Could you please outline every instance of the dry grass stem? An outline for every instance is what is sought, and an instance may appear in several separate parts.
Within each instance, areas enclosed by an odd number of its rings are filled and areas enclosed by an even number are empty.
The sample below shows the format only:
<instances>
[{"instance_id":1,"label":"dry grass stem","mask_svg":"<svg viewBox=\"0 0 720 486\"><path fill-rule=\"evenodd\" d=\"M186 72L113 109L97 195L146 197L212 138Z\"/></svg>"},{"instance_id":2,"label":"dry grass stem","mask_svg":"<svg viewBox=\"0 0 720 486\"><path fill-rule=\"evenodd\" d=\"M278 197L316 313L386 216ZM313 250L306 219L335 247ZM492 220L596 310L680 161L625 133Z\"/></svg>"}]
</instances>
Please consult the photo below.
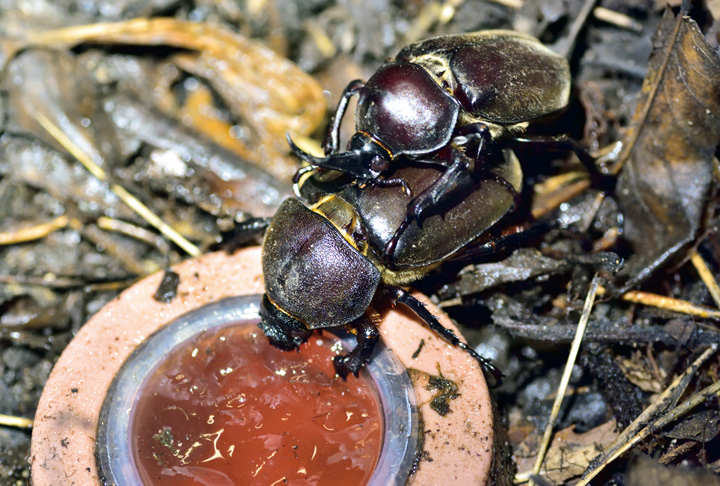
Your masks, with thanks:
<instances>
[{"instance_id":1,"label":"dry grass stem","mask_svg":"<svg viewBox=\"0 0 720 486\"><path fill-rule=\"evenodd\" d=\"M20 428L32 428L33 424L33 420L27 418L8 415L0 414L0 425L4 426Z\"/></svg>"},{"instance_id":2,"label":"dry grass stem","mask_svg":"<svg viewBox=\"0 0 720 486\"><path fill-rule=\"evenodd\" d=\"M532 471L534 475L539 474L546 454L550 444L555 423L561 407L577 357L583 337L592 309L599 285L600 277L596 274L593 279L587 294L582 313L577 328L574 340L573 340L568 358L553 405L548 423L545 429L536 461ZM531 479L529 483L532 486L534 483Z\"/></svg>"},{"instance_id":3,"label":"dry grass stem","mask_svg":"<svg viewBox=\"0 0 720 486\"><path fill-rule=\"evenodd\" d=\"M715 383L701 392L697 393L682 405L664 413L669 408L675 405L689 383L692 376L703 363L716 351L717 347L713 346L705 351L695 362L676 378L670 386L623 431L613 443L607 448L603 460L575 486L585 486L612 461L619 457L631 447L644 438L651 432L679 417L681 412L686 412L705 399L708 393L717 393L720 389L720 382ZM659 415L658 419L649 426L641 428Z\"/></svg>"},{"instance_id":4,"label":"dry grass stem","mask_svg":"<svg viewBox=\"0 0 720 486\"><path fill-rule=\"evenodd\" d=\"M110 182L105 171L91 160L91 158L69 139L65 133L45 116L39 113L34 113L34 117L41 126L90 172L98 179L109 184L112 191L142 218L181 248L192 257L197 257L201 255L201 251L194 245L163 221L146 206L123 187L115 183Z\"/></svg>"},{"instance_id":5,"label":"dry grass stem","mask_svg":"<svg viewBox=\"0 0 720 486\"><path fill-rule=\"evenodd\" d=\"M720 287L714 277L710 269L700 254L694 249L690 258L692 263L698 272L699 275L708 289L716 305L720 308Z\"/></svg>"},{"instance_id":6,"label":"dry grass stem","mask_svg":"<svg viewBox=\"0 0 720 486\"><path fill-rule=\"evenodd\" d=\"M8 232L0 232L0 245L8 245L32 241L44 238L51 233L67 226L69 219L66 215L62 215L49 222L43 223L30 227Z\"/></svg>"}]
</instances>

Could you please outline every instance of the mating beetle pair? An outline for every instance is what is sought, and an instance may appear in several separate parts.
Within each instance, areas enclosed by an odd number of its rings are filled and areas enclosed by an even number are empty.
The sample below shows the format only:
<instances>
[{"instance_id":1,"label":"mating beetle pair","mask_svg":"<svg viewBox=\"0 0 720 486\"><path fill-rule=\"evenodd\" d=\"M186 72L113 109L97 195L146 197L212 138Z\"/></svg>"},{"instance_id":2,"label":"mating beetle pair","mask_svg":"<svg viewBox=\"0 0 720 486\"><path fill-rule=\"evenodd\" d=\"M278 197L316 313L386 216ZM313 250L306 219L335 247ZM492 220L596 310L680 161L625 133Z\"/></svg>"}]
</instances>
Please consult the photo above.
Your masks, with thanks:
<instances>
[{"instance_id":1,"label":"mating beetle pair","mask_svg":"<svg viewBox=\"0 0 720 486\"><path fill-rule=\"evenodd\" d=\"M465 350L488 368L493 366L457 338L400 285L408 284L442 263L461 254L515 206L523 176L515 155L504 147L532 120L562 109L567 103L570 83L568 63L530 36L504 31L489 31L471 34L439 37L405 47L394 61L386 62L365 84L355 80L345 89L333 118L325 144L326 158L313 157L289 142L295 154L310 165L298 171L299 191L310 207L296 198L285 201L268 227L263 245L263 270L267 292L263 300L261 328L275 344L291 350L308 338L313 329L349 326L357 332L358 346L346 356L335 357L335 368L339 375L355 374L368 361L379 335L367 312L377 300L387 299L407 306L448 342ZM359 96L354 134L346 152L339 152L339 128L351 96Z\"/></svg>"},{"instance_id":2,"label":"mating beetle pair","mask_svg":"<svg viewBox=\"0 0 720 486\"><path fill-rule=\"evenodd\" d=\"M444 168L443 175L409 202L406 218L396 229L384 251L391 260L400 236L413 220L421 221L423 213L451 195L468 175L493 177L484 167L485 152L493 145L507 142L526 128L529 121L558 111L567 105L570 87L570 76L567 61L549 50L534 38L509 31L484 31L471 34L439 37L405 47L394 60L383 65L366 83L353 80L344 91L330 126L325 145L326 158L318 158L304 152L290 142L295 154L310 164L296 174L296 179L306 172L317 168L338 170L351 175L358 185L405 185L400 177L384 177L395 165L409 163L431 164ZM354 135L346 152L338 153L339 129L351 96L358 96ZM509 192L514 193L512 186L507 184Z\"/></svg>"}]
</instances>

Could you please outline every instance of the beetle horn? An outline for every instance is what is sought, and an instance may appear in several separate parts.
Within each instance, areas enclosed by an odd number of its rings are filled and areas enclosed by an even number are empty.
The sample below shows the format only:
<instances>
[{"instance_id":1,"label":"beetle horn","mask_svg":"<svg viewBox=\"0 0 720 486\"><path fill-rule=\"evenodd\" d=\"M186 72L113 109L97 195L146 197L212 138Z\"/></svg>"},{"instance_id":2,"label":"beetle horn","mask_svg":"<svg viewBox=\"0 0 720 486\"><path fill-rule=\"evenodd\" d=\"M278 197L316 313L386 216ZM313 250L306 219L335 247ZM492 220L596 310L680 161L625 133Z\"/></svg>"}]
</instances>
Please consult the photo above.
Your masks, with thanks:
<instances>
[{"instance_id":1,"label":"beetle horn","mask_svg":"<svg viewBox=\"0 0 720 486\"><path fill-rule=\"evenodd\" d=\"M297 187L296 189L297 184L303 175L306 173L314 170L323 163L327 159L316 157L304 151L294 143L289 133L285 134L292 152L299 158L309 164L297 170L293 177L292 181L294 185L294 190L297 196L299 193Z\"/></svg>"},{"instance_id":2,"label":"beetle horn","mask_svg":"<svg viewBox=\"0 0 720 486\"><path fill-rule=\"evenodd\" d=\"M372 161L377 157L374 153L362 150L362 148L355 148L342 153L335 153L323 158L314 156L304 151L293 142L288 133L287 139L293 153L299 158L309 164L309 166L301 168L296 173L292 181L297 182L304 173L317 168L340 171L350 175L358 182L362 183L376 178L378 174L372 167Z\"/></svg>"},{"instance_id":3,"label":"beetle horn","mask_svg":"<svg viewBox=\"0 0 720 486\"><path fill-rule=\"evenodd\" d=\"M328 158L324 158L316 157L304 151L298 146L294 142L291 137L289 133L285 135L290 146L291 150L297 157L311 165L316 166L322 166L327 159Z\"/></svg>"}]
</instances>

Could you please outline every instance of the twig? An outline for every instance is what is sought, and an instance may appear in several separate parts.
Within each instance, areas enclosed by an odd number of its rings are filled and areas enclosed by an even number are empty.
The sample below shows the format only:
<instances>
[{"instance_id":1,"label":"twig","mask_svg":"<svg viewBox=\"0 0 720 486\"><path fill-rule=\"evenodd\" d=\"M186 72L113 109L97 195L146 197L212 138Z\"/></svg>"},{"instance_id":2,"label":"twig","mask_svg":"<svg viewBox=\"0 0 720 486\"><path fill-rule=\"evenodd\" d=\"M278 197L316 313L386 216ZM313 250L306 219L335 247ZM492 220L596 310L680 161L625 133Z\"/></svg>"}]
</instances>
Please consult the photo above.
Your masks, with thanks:
<instances>
[{"instance_id":1,"label":"twig","mask_svg":"<svg viewBox=\"0 0 720 486\"><path fill-rule=\"evenodd\" d=\"M514 10L520 10L524 4L524 0L489 0L489 1Z\"/></svg>"},{"instance_id":2,"label":"twig","mask_svg":"<svg viewBox=\"0 0 720 486\"><path fill-rule=\"evenodd\" d=\"M97 226L90 224L79 229L83 237L87 238L97 246L103 248L108 254L113 256L121 262L125 269L134 274L140 276L148 275L157 271L162 267L155 262L148 260L139 260L137 255L127 249L127 245L119 244L105 232Z\"/></svg>"},{"instance_id":3,"label":"twig","mask_svg":"<svg viewBox=\"0 0 720 486\"><path fill-rule=\"evenodd\" d=\"M599 6L593 10L593 17L597 19L616 26L622 28L636 32L642 32L643 28L642 24L628 16L607 8Z\"/></svg>"},{"instance_id":4,"label":"twig","mask_svg":"<svg viewBox=\"0 0 720 486\"><path fill-rule=\"evenodd\" d=\"M35 112L31 115L36 121L90 172L98 179L110 185L110 189L124 202L148 223L157 229L191 256L196 257L201 256L201 251L194 245L163 221L146 206L123 187L115 183L111 183L105 171L100 167L85 153L58 127L50 120L41 113Z\"/></svg>"},{"instance_id":5,"label":"twig","mask_svg":"<svg viewBox=\"0 0 720 486\"><path fill-rule=\"evenodd\" d=\"M703 318L720 319L720 310L705 306L696 304L683 300L643 291L628 291L620 296L621 299L630 302L649 306L682 314ZM598 295L604 295L607 291L602 285L598 290Z\"/></svg>"},{"instance_id":6,"label":"twig","mask_svg":"<svg viewBox=\"0 0 720 486\"><path fill-rule=\"evenodd\" d=\"M62 215L49 222L39 224L31 227L20 229L16 231L0 232L0 245L8 245L27 242L43 238L53 232L63 228L68 224L69 219L66 215Z\"/></svg>"},{"instance_id":7,"label":"twig","mask_svg":"<svg viewBox=\"0 0 720 486\"><path fill-rule=\"evenodd\" d=\"M105 216L100 216L97 221L97 225L102 229L108 231L116 232L130 237L156 247L161 253L165 254L169 252L170 248L166 240L151 231L139 226L132 224L128 222Z\"/></svg>"},{"instance_id":8,"label":"twig","mask_svg":"<svg viewBox=\"0 0 720 486\"><path fill-rule=\"evenodd\" d=\"M557 417L559 413L572 372L572 370L575 364L582 340L592 309L599 285L600 278L597 273L593 278L584 305L581 317L578 324L575 336L565 368L551 412L549 420L544 432L537 458L533 468L533 475L539 474L548 449ZM529 485L533 486L534 484L531 478Z\"/></svg>"},{"instance_id":9,"label":"twig","mask_svg":"<svg viewBox=\"0 0 720 486\"><path fill-rule=\"evenodd\" d=\"M622 295L620 299L630 302L637 303L675 312L702 318L720 319L720 310L695 304L682 300L642 291L629 291Z\"/></svg>"},{"instance_id":10,"label":"twig","mask_svg":"<svg viewBox=\"0 0 720 486\"><path fill-rule=\"evenodd\" d=\"M606 450L603 460L591 471L586 471L586 476L575 486L585 486L606 466L625 452L632 446L649 435L653 431L679 417L704 400L708 393L717 393L720 389L720 381L696 394L681 405L676 407L666 414L661 416L650 425L637 432L640 427L649 422L652 418L675 404L689 383L692 376L703 363L717 350L717 346L711 346L689 367L682 374L678 376L668 388L626 428Z\"/></svg>"},{"instance_id":11,"label":"twig","mask_svg":"<svg viewBox=\"0 0 720 486\"><path fill-rule=\"evenodd\" d=\"M404 37L406 42L414 42L419 39L426 36L428 32L434 25L438 24L443 25L450 21L455 14L457 9L461 4L463 0L446 0L443 2L430 2L423 7L406 33Z\"/></svg>"},{"instance_id":12,"label":"twig","mask_svg":"<svg viewBox=\"0 0 720 486\"><path fill-rule=\"evenodd\" d=\"M720 288L711 271L702 257L696 250L693 250L691 254L690 259L702 280L705 284L717 306L720 307Z\"/></svg>"},{"instance_id":13,"label":"twig","mask_svg":"<svg viewBox=\"0 0 720 486\"><path fill-rule=\"evenodd\" d=\"M21 428L32 428L33 424L33 420L27 418L8 415L0 414L0 425L5 426Z\"/></svg>"},{"instance_id":14,"label":"twig","mask_svg":"<svg viewBox=\"0 0 720 486\"><path fill-rule=\"evenodd\" d=\"M621 169L629 158L637 143L641 132L644 127L659 88L662 83L657 82L653 82L648 93L644 98L642 107L638 108L631 121L630 128L626 135L627 138L623 142L622 150L617 160L610 169L610 174L619 174ZM665 52L660 66L654 76L654 79L661 79L668 67L673 51L672 46L676 43L683 24L683 17L684 13L681 12L677 17L674 27L672 32L667 40L667 48Z\"/></svg>"},{"instance_id":15,"label":"twig","mask_svg":"<svg viewBox=\"0 0 720 486\"><path fill-rule=\"evenodd\" d=\"M577 14L568 34L567 38L556 46L556 52L562 57L569 58L573 52L579 34L585 25L589 16L593 11L595 4L597 0L586 0L580 12Z\"/></svg>"},{"instance_id":16,"label":"twig","mask_svg":"<svg viewBox=\"0 0 720 486\"><path fill-rule=\"evenodd\" d=\"M117 281L97 282L90 282L83 279L79 279L63 277L58 277L54 275L48 274L42 277L29 277L14 275L4 275L0 274L0 283L31 287L42 287L54 289L63 289L86 288L90 290L101 289L101 290L125 288L129 286L137 280L135 278Z\"/></svg>"}]
</instances>

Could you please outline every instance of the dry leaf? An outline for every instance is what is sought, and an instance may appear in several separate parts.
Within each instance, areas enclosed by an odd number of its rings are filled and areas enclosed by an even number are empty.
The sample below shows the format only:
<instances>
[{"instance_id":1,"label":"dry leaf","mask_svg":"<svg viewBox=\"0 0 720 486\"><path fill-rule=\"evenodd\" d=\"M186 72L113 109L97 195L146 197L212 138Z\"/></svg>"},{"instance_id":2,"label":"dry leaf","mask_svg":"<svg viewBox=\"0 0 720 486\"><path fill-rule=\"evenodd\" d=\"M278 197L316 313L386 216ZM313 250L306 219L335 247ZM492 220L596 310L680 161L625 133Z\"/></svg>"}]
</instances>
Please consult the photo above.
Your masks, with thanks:
<instances>
[{"instance_id":1,"label":"dry leaf","mask_svg":"<svg viewBox=\"0 0 720 486\"><path fill-rule=\"evenodd\" d=\"M665 467L658 464L652 459L644 456L640 456L628 466L627 486L643 486L647 485L662 486L716 486L720 485L720 479L716 476L707 470L695 469L687 467Z\"/></svg>"},{"instance_id":2,"label":"dry leaf","mask_svg":"<svg viewBox=\"0 0 720 486\"><path fill-rule=\"evenodd\" d=\"M684 419L665 433L666 436L676 439L688 439L696 441L708 442L716 437L720 431L720 417L715 409L701 411Z\"/></svg>"},{"instance_id":3,"label":"dry leaf","mask_svg":"<svg viewBox=\"0 0 720 486\"><path fill-rule=\"evenodd\" d=\"M676 17L668 9L654 39L654 48L639 104L624 143L618 166L624 163L617 187L618 202L625 216L625 235L635 251L618 277L618 285L625 291L645 279L693 239L699 228L712 176L712 157L720 138L720 58L704 38L696 23L688 17Z\"/></svg>"},{"instance_id":4,"label":"dry leaf","mask_svg":"<svg viewBox=\"0 0 720 486\"><path fill-rule=\"evenodd\" d=\"M286 131L306 137L315 130L324 118L326 107L321 88L316 81L291 62L279 56L268 48L220 25L182 21L170 18L138 19L123 22L91 24L34 34L27 39L30 45L76 45L84 43L93 43L117 45L158 46L173 47L184 50L173 56L173 61L183 69L207 80L227 105L249 125L259 141L260 164L274 174L289 179L296 169L296 160L288 156L289 151L285 139Z\"/></svg>"},{"instance_id":5,"label":"dry leaf","mask_svg":"<svg viewBox=\"0 0 720 486\"><path fill-rule=\"evenodd\" d=\"M639 362L635 360L626 359L622 359L619 363L625 377L632 383L642 390L651 393L661 393L665 388L664 383L660 382L654 374Z\"/></svg>"},{"instance_id":6,"label":"dry leaf","mask_svg":"<svg viewBox=\"0 0 720 486\"><path fill-rule=\"evenodd\" d=\"M555 484L563 484L568 480L580 476L591 461L608 445L617 437L616 424L613 420L581 434L576 433L572 426L554 434L552 443L547 453L545 462L541 473ZM530 470L535 462L535 455L527 457L521 457L515 456L519 472ZM537 444L529 444L523 443L515 450L534 450L533 454L537 454ZM538 442L539 435L532 435L525 441Z\"/></svg>"}]
</instances>

